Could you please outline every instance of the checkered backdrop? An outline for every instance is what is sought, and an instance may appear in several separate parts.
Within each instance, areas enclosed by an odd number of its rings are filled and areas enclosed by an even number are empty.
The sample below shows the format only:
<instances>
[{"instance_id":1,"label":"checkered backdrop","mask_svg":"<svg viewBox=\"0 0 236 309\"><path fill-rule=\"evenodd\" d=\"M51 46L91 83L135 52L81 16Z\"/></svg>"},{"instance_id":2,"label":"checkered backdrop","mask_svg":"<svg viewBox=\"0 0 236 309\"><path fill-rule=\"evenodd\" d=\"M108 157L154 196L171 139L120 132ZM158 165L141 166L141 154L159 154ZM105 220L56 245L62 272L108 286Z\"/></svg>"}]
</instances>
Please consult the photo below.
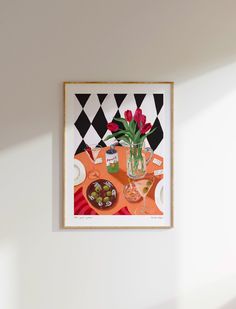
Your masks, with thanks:
<instances>
[{"instance_id":1,"label":"checkered backdrop","mask_svg":"<svg viewBox=\"0 0 236 309\"><path fill-rule=\"evenodd\" d=\"M117 142L116 139L111 139L105 142L103 141L107 135L111 134L106 127L107 123L112 121L116 122L113 118L124 117L124 112L128 109L134 112L138 108L142 109L147 118L147 121L154 125L152 126L158 128L147 139L146 146L150 146L154 152L162 155L161 142L163 139L163 132L162 128L164 119L163 114L163 94L105 94L101 93L97 94L83 93L75 94L74 105L74 116L75 114L74 123L75 127L74 134L74 150L76 155L85 149L86 144L95 144L103 146L107 146ZM120 127L122 124L118 123Z\"/></svg>"}]
</instances>

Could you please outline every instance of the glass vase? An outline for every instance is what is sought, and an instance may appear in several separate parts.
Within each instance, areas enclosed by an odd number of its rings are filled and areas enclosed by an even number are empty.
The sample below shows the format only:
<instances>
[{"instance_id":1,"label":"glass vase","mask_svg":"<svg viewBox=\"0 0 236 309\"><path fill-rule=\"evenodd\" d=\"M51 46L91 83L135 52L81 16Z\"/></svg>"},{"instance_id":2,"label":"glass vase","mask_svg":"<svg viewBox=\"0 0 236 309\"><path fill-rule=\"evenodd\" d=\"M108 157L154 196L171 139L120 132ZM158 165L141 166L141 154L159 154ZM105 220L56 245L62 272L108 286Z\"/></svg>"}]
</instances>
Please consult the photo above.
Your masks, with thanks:
<instances>
[{"instance_id":1,"label":"glass vase","mask_svg":"<svg viewBox=\"0 0 236 309\"><path fill-rule=\"evenodd\" d=\"M143 143L132 144L128 146L126 151L127 169L127 174L129 178L134 179L138 179L143 178L146 174L146 168L148 163L149 163L153 156L153 150L149 147L145 147L144 141ZM147 152L148 154L148 159L147 156Z\"/></svg>"}]
</instances>

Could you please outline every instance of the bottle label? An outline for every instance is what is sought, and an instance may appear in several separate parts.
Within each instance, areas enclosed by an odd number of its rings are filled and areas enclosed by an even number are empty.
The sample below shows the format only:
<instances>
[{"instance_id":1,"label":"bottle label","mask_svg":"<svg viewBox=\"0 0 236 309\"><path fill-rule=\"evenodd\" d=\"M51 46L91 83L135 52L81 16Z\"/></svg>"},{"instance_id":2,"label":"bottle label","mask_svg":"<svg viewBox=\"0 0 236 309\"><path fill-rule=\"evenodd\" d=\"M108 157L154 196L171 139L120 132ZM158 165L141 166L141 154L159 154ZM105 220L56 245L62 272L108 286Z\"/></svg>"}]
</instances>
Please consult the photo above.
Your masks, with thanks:
<instances>
[{"instance_id":1,"label":"bottle label","mask_svg":"<svg viewBox=\"0 0 236 309\"><path fill-rule=\"evenodd\" d=\"M106 163L107 169L109 173L113 173L118 172L119 168L118 158L118 154L117 152L115 153L111 153L113 154L106 153Z\"/></svg>"}]
</instances>

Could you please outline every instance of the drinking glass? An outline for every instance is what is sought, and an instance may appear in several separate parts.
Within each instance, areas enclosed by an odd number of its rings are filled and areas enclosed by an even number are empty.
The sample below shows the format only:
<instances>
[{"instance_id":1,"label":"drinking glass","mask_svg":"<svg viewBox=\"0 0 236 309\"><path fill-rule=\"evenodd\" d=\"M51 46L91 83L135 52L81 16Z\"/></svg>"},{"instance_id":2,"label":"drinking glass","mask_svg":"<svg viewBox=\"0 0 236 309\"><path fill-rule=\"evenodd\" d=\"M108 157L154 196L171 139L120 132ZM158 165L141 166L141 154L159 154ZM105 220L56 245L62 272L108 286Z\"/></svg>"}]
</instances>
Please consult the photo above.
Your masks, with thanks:
<instances>
[{"instance_id":1,"label":"drinking glass","mask_svg":"<svg viewBox=\"0 0 236 309\"><path fill-rule=\"evenodd\" d=\"M143 204L140 209L140 207L136 209L135 214L139 215L143 215L148 214L148 211L146 203L146 198L152 186L154 181L154 177L150 176L151 177L145 177L145 178L134 181L134 183L139 193L143 198Z\"/></svg>"},{"instance_id":2,"label":"drinking glass","mask_svg":"<svg viewBox=\"0 0 236 309\"><path fill-rule=\"evenodd\" d=\"M95 165L96 159L97 159L101 149L103 148L99 145L93 144L89 145L86 146L85 150L88 156L93 164L93 167L91 171L89 171L88 176L91 179L95 179L99 178L100 174L100 172L99 171L95 169Z\"/></svg>"}]
</instances>

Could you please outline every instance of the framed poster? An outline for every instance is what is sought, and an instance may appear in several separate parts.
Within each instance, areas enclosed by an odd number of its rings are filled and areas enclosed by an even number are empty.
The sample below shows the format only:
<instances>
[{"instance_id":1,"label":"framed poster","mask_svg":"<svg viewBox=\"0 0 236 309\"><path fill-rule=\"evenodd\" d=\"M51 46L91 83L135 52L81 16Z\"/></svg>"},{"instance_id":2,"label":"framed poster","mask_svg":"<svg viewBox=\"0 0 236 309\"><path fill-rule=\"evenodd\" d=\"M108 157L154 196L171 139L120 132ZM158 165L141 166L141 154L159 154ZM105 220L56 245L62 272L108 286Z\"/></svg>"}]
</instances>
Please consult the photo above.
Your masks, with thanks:
<instances>
[{"instance_id":1,"label":"framed poster","mask_svg":"<svg viewBox=\"0 0 236 309\"><path fill-rule=\"evenodd\" d=\"M64 82L65 99L64 164L64 228L168 228L173 226L173 199L172 195L173 185L173 82L152 82L148 83L132 82L97 82Z\"/></svg>"}]
</instances>

